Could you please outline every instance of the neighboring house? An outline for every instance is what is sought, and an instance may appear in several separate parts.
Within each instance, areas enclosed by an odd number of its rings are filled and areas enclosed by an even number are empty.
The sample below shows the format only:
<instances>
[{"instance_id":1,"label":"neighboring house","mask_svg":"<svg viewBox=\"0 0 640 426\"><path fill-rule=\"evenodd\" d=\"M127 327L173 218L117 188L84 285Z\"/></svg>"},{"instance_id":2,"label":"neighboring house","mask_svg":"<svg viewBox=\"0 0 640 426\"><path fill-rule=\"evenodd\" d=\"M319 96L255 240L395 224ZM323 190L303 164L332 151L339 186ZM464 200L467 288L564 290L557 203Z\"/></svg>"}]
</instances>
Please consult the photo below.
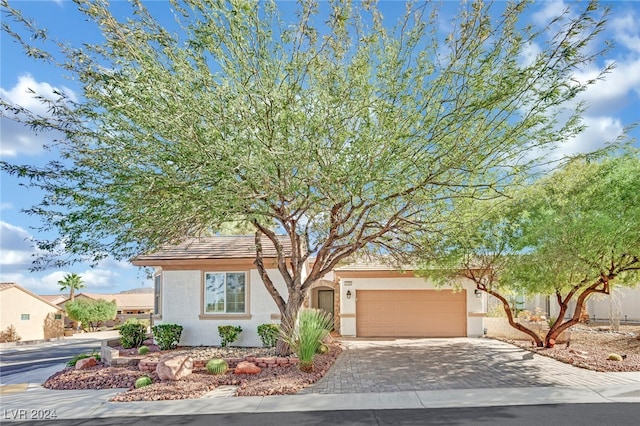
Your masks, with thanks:
<instances>
[{"instance_id":1,"label":"neighboring house","mask_svg":"<svg viewBox=\"0 0 640 426\"><path fill-rule=\"evenodd\" d=\"M626 321L633 322L640 322L640 286L632 287L624 287L619 285L614 287L609 295L599 294L594 294L587 299L587 312L591 321L605 322L611 319L619 319L622 324ZM557 302L551 297L539 295L527 299L524 303L524 308L533 312L538 308L551 318L557 317L559 310ZM569 308L564 318L567 319L573 314L575 307L575 299L569 303Z\"/></svg>"},{"instance_id":2,"label":"neighboring house","mask_svg":"<svg viewBox=\"0 0 640 426\"><path fill-rule=\"evenodd\" d=\"M55 305L14 283L0 283L0 330L4 331L12 324L22 341L48 339L63 336L63 311Z\"/></svg>"},{"instance_id":3,"label":"neighboring house","mask_svg":"<svg viewBox=\"0 0 640 426\"><path fill-rule=\"evenodd\" d=\"M85 292L74 295L75 300L84 299L89 299L94 300L103 299L107 301L115 301L118 309L115 321L107 321L103 326L111 327L122 323L130 318L149 319L153 311L154 296L152 292L134 292L136 293L125 292L112 294L90 293ZM55 300L57 305L64 311L66 305L70 300L69 296L65 296L60 300L54 296L42 296L51 300ZM72 321L67 318L65 320L65 327L70 327Z\"/></svg>"},{"instance_id":4,"label":"neighboring house","mask_svg":"<svg viewBox=\"0 0 640 426\"><path fill-rule=\"evenodd\" d=\"M138 266L155 267L155 309L154 322L159 323L176 323L184 327L180 344L186 345L216 345L220 343L217 327L221 325L240 325L243 330L236 344L240 346L260 346L257 325L280 322L280 315L275 303L265 287L254 264L255 256L255 245L253 236L219 236L196 239L149 254L136 257L131 263ZM415 276L411 270L399 271L383 265L356 263L338 268L311 286L305 305L326 310L334 314L334 329L343 336L374 337L437 337L482 336L486 298L482 294L476 295L473 284L462 279L456 289L438 289L428 280ZM276 255L274 247L265 241L263 245L264 263L275 286L286 300L286 286L276 267ZM281 241L286 251L290 249L290 242L284 237Z\"/></svg>"}]
</instances>

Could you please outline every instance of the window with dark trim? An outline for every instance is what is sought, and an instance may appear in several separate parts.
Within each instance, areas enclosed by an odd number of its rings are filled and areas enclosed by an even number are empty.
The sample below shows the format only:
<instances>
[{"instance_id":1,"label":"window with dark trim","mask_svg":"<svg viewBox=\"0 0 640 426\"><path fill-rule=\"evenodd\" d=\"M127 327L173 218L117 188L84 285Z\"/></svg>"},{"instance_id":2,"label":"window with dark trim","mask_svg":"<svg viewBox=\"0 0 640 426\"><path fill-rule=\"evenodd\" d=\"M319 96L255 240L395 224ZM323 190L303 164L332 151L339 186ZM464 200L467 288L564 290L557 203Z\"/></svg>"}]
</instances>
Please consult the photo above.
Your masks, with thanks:
<instances>
[{"instance_id":1,"label":"window with dark trim","mask_svg":"<svg viewBox=\"0 0 640 426\"><path fill-rule=\"evenodd\" d=\"M162 285L162 274L157 274L154 278L154 314L159 315L161 314L161 307Z\"/></svg>"}]
</instances>

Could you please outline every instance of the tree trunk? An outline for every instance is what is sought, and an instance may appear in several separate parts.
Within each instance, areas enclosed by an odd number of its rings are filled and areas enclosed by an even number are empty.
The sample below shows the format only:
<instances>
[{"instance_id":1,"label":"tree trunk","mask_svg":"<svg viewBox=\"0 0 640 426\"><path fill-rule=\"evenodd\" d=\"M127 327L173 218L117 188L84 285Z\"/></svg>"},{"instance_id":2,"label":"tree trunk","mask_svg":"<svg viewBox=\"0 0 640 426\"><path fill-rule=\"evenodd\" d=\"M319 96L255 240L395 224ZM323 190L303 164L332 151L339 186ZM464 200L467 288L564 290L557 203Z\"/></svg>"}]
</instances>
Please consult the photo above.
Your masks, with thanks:
<instances>
[{"instance_id":1,"label":"tree trunk","mask_svg":"<svg viewBox=\"0 0 640 426\"><path fill-rule=\"evenodd\" d=\"M507 299L498 293L488 289L481 285L477 285L477 288L490 294L497 298L501 301L509 323L512 327L528 335L533 339L534 343L537 347L543 347L543 342L538 334L519 323L515 322L511 308Z\"/></svg>"},{"instance_id":2,"label":"tree trunk","mask_svg":"<svg viewBox=\"0 0 640 426\"><path fill-rule=\"evenodd\" d=\"M304 300L304 292L297 289L292 291L290 290L289 296L284 311L281 309L281 333L285 336L291 336L295 328L296 321ZM291 349L289 345L281 335L276 344L276 356L287 356L291 354Z\"/></svg>"}]
</instances>

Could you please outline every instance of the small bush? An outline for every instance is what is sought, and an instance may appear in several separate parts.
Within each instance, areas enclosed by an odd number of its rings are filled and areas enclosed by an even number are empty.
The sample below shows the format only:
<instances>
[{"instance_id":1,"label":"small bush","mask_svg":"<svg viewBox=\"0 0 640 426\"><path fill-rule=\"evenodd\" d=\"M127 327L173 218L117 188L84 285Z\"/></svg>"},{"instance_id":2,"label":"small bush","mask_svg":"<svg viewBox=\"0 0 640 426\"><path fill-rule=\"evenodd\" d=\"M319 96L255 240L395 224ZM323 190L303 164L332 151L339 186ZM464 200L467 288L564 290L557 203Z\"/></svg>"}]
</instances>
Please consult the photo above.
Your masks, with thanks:
<instances>
[{"instance_id":1,"label":"small bush","mask_svg":"<svg viewBox=\"0 0 640 426\"><path fill-rule=\"evenodd\" d=\"M207 370L209 374L224 374L228 369L229 368L227 362L223 359L212 359L207 362L206 367Z\"/></svg>"},{"instance_id":2,"label":"small bush","mask_svg":"<svg viewBox=\"0 0 640 426\"><path fill-rule=\"evenodd\" d=\"M121 336L121 344L123 348L127 349L135 347L140 346L145 339L147 329L145 325L141 323L137 322L130 322L129 320L120 327L119 332Z\"/></svg>"},{"instance_id":3,"label":"small bush","mask_svg":"<svg viewBox=\"0 0 640 426\"><path fill-rule=\"evenodd\" d=\"M102 360L101 359L100 354L94 351L90 354L83 353L75 355L71 360L70 360L65 364L69 367L74 367L79 360L91 357L93 357L98 361Z\"/></svg>"},{"instance_id":4,"label":"small bush","mask_svg":"<svg viewBox=\"0 0 640 426\"><path fill-rule=\"evenodd\" d=\"M134 386L136 389L151 385L152 383L152 381L150 377L146 376L142 376L135 381L135 385Z\"/></svg>"},{"instance_id":5,"label":"small bush","mask_svg":"<svg viewBox=\"0 0 640 426\"><path fill-rule=\"evenodd\" d=\"M153 331L154 337L160 349L163 350L174 349L178 346L183 328L182 326L175 324L161 324L153 327Z\"/></svg>"},{"instance_id":6,"label":"small bush","mask_svg":"<svg viewBox=\"0 0 640 426\"><path fill-rule=\"evenodd\" d=\"M149 348L146 346L141 346L138 350L138 354L141 355L145 355L149 353Z\"/></svg>"},{"instance_id":7,"label":"small bush","mask_svg":"<svg viewBox=\"0 0 640 426\"><path fill-rule=\"evenodd\" d=\"M239 326L233 326L228 325L224 326L219 326L218 331L221 338L221 347L226 347L237 340L238 336L242 331L242 328Z\"/></svg>"},{"instance_id":8,"label":"small bush","mask_svg":"<svg viewBox=\"0 0 640 426\"><path fill-rule=\"evenodd\" d=\"M4 331L0 332L0 343L11 342L17 342L21 340L21 338L17 333L15 328L13 325L9 325Z\"/></svg>"},{"instance_id":9,"label":"small bush","mask_svg":"<svg viewBox=\"0 0 640 426\"><path fill-rule=\"evenodd\" d=\"M278 338L280 334L280 327L276 324L262 324L257 327L257 332L259 336L264 347L271 348L275 346L277 342Z\"/></svg>"}]
</instances>

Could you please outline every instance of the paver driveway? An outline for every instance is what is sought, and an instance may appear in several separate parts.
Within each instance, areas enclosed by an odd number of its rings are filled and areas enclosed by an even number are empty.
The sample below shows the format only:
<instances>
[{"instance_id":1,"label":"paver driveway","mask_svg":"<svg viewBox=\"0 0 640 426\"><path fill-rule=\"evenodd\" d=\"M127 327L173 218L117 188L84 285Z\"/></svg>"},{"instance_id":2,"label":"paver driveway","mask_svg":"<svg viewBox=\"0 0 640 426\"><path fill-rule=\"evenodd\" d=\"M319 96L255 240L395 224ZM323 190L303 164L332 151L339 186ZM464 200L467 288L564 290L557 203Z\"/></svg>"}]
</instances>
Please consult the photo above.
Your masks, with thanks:
<instances>
[{"instance_id":1,"label":"paver driveway","mask_svg":"<svg viewBox=\"0 0 640 426\"><path fill-rule=\"evenodd\" d=\"M446 339L428 339L356 340L343 340L343 352L326 376L300 393L360 393L458 389L504 388L547 386L602 386L640 382L640 372L637 379L616 373L600 373L575 367L496 340L464 338Z\"/></svg>"}]
</instances>

